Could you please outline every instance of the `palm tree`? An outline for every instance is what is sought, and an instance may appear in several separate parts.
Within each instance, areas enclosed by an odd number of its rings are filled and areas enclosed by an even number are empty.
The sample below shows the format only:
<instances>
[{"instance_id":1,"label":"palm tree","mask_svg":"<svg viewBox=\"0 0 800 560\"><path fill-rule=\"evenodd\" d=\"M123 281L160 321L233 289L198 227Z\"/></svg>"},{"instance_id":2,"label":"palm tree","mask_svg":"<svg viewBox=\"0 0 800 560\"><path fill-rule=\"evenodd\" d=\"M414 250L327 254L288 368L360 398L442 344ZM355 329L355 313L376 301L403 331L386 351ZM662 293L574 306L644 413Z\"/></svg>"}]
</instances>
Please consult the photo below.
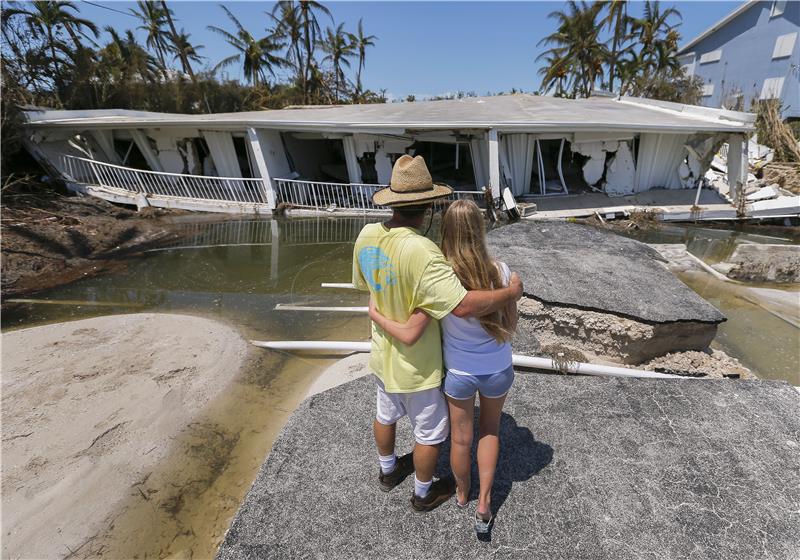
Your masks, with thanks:
<instances>
[{"instance_id":1,"label":"palm tree","mask_svg":"<svg viewBox=\"0 0 800 560\"><path fill-rule=\"evenodd\" d=\"M632 31L636 34L640 49L640 59L643 65L642 70L647 74L658 71L664 64L664 51L668 51L670 42L674 42L677 47L677 40L675 26L669 23L669 19L676 16L680 22L682 18L680 13L675 7L670 7L662 12L658 0L646 0L642 17L633 20Z\"/></svg>"},{"instance_id":2,"label":"palm tree","mask_svg":"<svg viewBox=\"0 0 800 560\"><path fill-rule=\"evenodd\" d=\"M295 81L305 92L305 63L301 53L301 45L303 34L303 27L300 18L300 13L298 4L292 0L285 0L277 3L269 15L276 24L276 34L282 39L286 39L289 41L288 48L288 60L293 66L295 70Z\"/></svg>"},{"instance_id":3,"label":"palm tree","mask_svg":"<svg viewBox=\"0 0 800 560\"><path fill-rule=\"evenodd\" d=\"M110 73L117 84L128 84L138 79L147 82L153 82L160 68L158 63L143 46L138 43L132 30L126 30L124 36L120 36L114 28L108 26L104 29L111 36L111 40L105 48L100 51L102 63Z\"/></svg>"},{"instance_id":4,"label":"palm tree","mask_svg":"<svg viewBox=\"0 0 800 560\"><path fill-rule=\"evenodd\" d=\"M568 10L553 12L547 16L558 21L558 30L540 41L539 45L553 45L550 49L540 54L537 60L544 59L552 64L559 63L560 71L553 68L545 76L556 76L561 71L565 70L569 72L567 79L571 86L570 96L589 97L598 79L602 77L604 63L608 58L608 48L598 39L601 28L597 21L602 5L597 3L588 5L582 0L580 4L572 0L567 3Z\"/></svg>"},{"instance_id":5,"label":"palm tree","mask_svg":"<svg viewBox=\"0 0 800 560\"><path fill-rule=\"evenodd\" d=\"M303 87L304 103L308 102L309 81L311 77L312 73L311 67L313 62L313 54L321 31L317 17L315 12L317 11L327 14L333 22L332 16L329 10L320 3L314 0L299 0L299 19L302 25L303 33L304 52L305 56L303 71Z\"/></svg>"},{"instance_id":6,"label":"palm tree","mask_svg":"<svg viewBox=\"0 0 800 560\"><path fill-rule=\"evenodd\" d=\"M155 51L159 62L161 71L165 78L167 78L167 67L165 54L168 50L167 43L167 33L164 28L166 24L166 14L164 9L154 2L146 0L137 0L138 10L134 9L130 10L132 14L141 20L142 24L137 28L147 33L146 41L146 45Z\"/></svg>"},{"instance_id":7,"label":"palm tree","mask_svg":"<svg viewBox=\"0 0 800 560\"><path fill-rule=\"evenodd\" d=\"M205 58L198 53L199 50L205 48L203 44L193 45L190 40L190 35L182 28L175 38L170 50L174 53L173 61L181 61L184 72L191 75L190 71L191 67L190 63L193 62L200 65Z\"/></svg>"},{"instance_id":8,"label":"palm tree","mask_svg":"<svg viewBox=\"0 0 800 560\"><path fill-rule=\"evenodd\" d=\"M340 23L335 30L329 27L326 30L326 36L321 45L322 50L328 55L322 60L331 62L334 75L334 96L337 102L339 101L340 85L342 81L345 81L343 66L350 67L350 63L349 58L355 54L356 46L352 40L353 36L344 31L344 24Z\"/></svg>"},{"instance_id":9,"label":"palm tree","mask_svg":"<svg viewBox=\"0 0 800 560\"><path fill-rule=\"evenodd\" d=\"M45 48L49 51L53 74L53 78L58 90L61 84L60 60L56 51L64 53L68 51L66 44L59 38L60 30L64 29L69 35L74 44L76 49L81 48L80 36L88 37L87 30L96 38L98 34L98 28L93 22L77 17L79 10L72 1L58 0L37 0L23 5L13 5L4 10L3 17L7 19L16 16L23 16L30 31L34 34L45 38Z\"/></svg>"},{"instance_id":10,"label":"palm tree","mask_svg":"<svg viewBox=\"0 0 800 560\"><path fill-rule=\"evenodd\" d=\"M612 47L609 53L609 71L608 90L614 92L614 81L617 71L617 62L625 50L619 48L631 38L630 28L632 20L627 13L627 0L603 0L602 5L607 11L605 18L601 21L601 25L606 26L612 33Z\"/></svg>"},{"instance_id":11,"label":"palm tree","mask_svg":"<svg viewBox=\"0 0 800 560\"><path fill-rule=\"evenodd\" d=\"M365 36L363 30L362 19L359 19L357 31L357 34L352 36L351 42L353 43L358 52L359 59L356 84L356 96L360 97L362 90L361 74L365 64L366 47L367 48L375 45L376 36L372 35Z\"/></svg>"},{"instance_id":12,"label":"palm tree","mask_svg":"<svg viewBox=\"0 0 800 560\"><path fill-rule=\"evenodd\" d=\"M544 58L546 64L539 69L538 73L542 78L540 89L540 94L545 94L552 90L555 97L565 97L569 88L569 79L571 68L569 60L554 53L550 53L540 58Z\"/></svg>"},{"instance_id":13,"label":"palm tree","mask_svg":"<svg viewBox=\"0 0 800 560\"><path fill-rule=\"evenodd\" d=\"M267 73L274 76L275 68L286 65L286 60L275 54L285 46L278 41L276 36L272 34L257 40L225 6L221 6L236 28L235 34L215 26L207 26L209 30L220 35L239 52L222 60L213 68L214 72L234 63L241 63L244 76L249 83L256 87L263 84L268 84Z\"/></svg>"}]
</instances>

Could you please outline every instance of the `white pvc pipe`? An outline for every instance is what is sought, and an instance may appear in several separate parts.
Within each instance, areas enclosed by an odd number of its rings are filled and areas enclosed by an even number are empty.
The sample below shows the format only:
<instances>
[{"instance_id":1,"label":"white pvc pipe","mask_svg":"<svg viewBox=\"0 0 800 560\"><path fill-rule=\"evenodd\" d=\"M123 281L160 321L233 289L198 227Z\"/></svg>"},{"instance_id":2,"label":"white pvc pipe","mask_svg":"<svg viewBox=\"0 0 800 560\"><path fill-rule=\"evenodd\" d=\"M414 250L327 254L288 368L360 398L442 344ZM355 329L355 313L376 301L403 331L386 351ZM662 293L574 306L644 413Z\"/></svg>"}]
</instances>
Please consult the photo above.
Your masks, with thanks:
<instances>
[{"instance_id":1,"label":"white pvc pipe","mask_svg":"<svg viewBox=\"0 0 800 560\"><path fill-rule=\"evenodd\" d=\"M251 344L259 347L278 350L338 350L352 352L370 352L371 346L371 342L307 341L262 341L250 340Z\"/></svg>"},{"instance_id":2,"label":"white pvc pipe","mask_svg":"<svg viewBox=\"0 0 800 560\"><path fill-rule=\"evenodd\" d=\"M351 307L341 306L308 306L285 304L277 304L274 309L277 311L314 311L354 313L368 313L368 306L355 306Z\"/></svg>"},{"instance_id":3,"label":"white pvc pipe","mask_svg":"<svg viewBox=\"0 0 800 560\"><path fill-rule=\"evenodd\" d=\"M351 283L328 283L324 282L320 284L322 288L338 288L351 289L355 289L353 284Z\"/></svg>"},{"instance_id":4,"label":"white pvc pipe","mask_svg":"<svg viewBox=\"0 0 800 560\"><path fill-rule=\"evenodd\" d=\"M259 341L251 340L252 344L259 347L277 350L336 350L350 352L370 352L372 342L323 341ZM640 370L629 368L577 362L572 362L565 368L568 373L598 376L661 379L692 379L687 377L644 370ZM555 371L561 371L551 358L533 357L514 354L511 358L514 366L525 367Z\"/></svg>"}]
</instances>

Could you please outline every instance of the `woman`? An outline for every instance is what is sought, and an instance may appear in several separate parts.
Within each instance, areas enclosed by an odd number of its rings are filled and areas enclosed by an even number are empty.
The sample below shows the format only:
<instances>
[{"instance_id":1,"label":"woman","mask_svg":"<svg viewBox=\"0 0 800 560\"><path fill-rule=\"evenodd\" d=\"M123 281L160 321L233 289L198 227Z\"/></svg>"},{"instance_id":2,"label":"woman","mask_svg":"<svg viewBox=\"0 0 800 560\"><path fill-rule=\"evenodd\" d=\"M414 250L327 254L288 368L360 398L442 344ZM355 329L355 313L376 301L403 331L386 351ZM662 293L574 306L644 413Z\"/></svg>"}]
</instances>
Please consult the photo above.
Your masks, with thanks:
<instances>
[{"instance_id":1,"label":"woman","mask_svg":"<svg viewBox=\"0 0 800 560\"><path fill-rule=\"evenodd\" d=\"M443 389L448 401L451 426L451 466L457 483L456 494L458 506L465 507L469 499L475 393L480 397L479 436L477 455L480 484L475 526L477 533L488 533L493 519L491 511L491 492L499 451L499 430L502 408L514 378L510 340L518 320L516 304L512 303L505 310L477 318L459 318L451 314L441 320L443 358L446 371ZM486 246L483 214L473 201L460 200L452 204L442 219L442 250L464 287L469 290L484 290L507 285L511 276L507 266L490 258ZM393 321L380 314L370 302L370 317L380 327L404 344L410 345L416 342L430 321L430 317L416 309L405 324Z\"/></svg>"}]
</instances>

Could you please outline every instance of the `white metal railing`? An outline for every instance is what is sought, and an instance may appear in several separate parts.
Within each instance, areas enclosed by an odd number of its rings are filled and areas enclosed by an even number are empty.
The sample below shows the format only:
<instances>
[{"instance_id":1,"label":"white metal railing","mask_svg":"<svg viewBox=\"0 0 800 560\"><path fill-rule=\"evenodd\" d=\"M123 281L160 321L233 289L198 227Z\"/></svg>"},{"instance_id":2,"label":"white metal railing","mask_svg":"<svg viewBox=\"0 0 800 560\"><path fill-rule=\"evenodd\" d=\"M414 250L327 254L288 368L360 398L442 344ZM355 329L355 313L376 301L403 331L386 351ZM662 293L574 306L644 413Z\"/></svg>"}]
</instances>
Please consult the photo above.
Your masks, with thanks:
<instances>
[{"instance_id":1,"label":"white metal railing","mask_svg":"<svg viewBox=\"0 0 800 560\"><path fill-rule=\"evenodd\" d=\"M235 178L213 177L141 170L80 157L61 154L58 160L58 167L67 180L79 184L119 189L132 193L208 201L268 204L267 190L270 186L261 178ZM387 185L375 184L337 183L275 178L273 182L276 203L286 203L296 207L327 210L355 210L365 212L385 210L372 202L373 194ZM480 191L455 191L446 200L470 198L481 204L485 195Z\"/></svg>"},{"instance_id":2,"label":"white metal railing","mask_svg":"<svg viewBox=\"0 0 800 560\"><path fill-rule=\"evenodd\" d=\"M388 185L373 184L334 183L289 179L274 179L276 202L290 204L294 207L320 209L351 209L363 211L378 211L387 209L375 205L372 200L374 193ZM455 191L445 200L456 200L469 197L477 202L483 201L485 194L481 191Z\"/></svg>"},{"instance_id":3,"label":"white metal railing","mask_svg":"<svg viewBox=\"0 0 800 560\"><path fill-rule=\"evenodd\" d=\"M264 204L268 203L265 182L261 179L212 177L140 170L75 156L61 155L59 159L60 170L69 180L80 184L114 188L136 193L202 200Z\"/></svg>"},{"instance_id":4,"label":"white metal railing","mask_svg":"<svg viewBox=\"0 0 800 560\"><path fill-rule=\"evenodd\" d=\"M295 207L321 209L353 209L365 211L373 211L382 209L372 203L372 194L386 186L373 184L354 184L322 182L288 179L274 179L276 202L290 204Z\"/></svg>"}]
</instances>

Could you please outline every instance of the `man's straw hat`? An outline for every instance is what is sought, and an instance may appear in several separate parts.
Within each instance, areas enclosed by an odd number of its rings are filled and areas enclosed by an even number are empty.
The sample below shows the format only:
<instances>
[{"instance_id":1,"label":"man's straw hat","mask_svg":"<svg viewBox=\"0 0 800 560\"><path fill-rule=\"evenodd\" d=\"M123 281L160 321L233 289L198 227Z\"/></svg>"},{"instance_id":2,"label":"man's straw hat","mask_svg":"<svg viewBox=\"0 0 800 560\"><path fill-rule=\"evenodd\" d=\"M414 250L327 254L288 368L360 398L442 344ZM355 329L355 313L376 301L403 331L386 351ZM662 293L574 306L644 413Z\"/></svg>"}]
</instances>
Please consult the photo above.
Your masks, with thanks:
<instances>
[{"instance_id":1,"label":"man's straw hat","mask_svg":"<svg viewBox=\"0 0 800 560\"><path fill-rule=\"evenodd\" d=\"M422 156L411 157L410 155L403 155L395 163L393 169L389 187L377 191L373 196L373 202L377 205L395 207L420 205L430 201L448 196L454 191L447 185L434 183Z\"/></svg>"}]
</instances>

